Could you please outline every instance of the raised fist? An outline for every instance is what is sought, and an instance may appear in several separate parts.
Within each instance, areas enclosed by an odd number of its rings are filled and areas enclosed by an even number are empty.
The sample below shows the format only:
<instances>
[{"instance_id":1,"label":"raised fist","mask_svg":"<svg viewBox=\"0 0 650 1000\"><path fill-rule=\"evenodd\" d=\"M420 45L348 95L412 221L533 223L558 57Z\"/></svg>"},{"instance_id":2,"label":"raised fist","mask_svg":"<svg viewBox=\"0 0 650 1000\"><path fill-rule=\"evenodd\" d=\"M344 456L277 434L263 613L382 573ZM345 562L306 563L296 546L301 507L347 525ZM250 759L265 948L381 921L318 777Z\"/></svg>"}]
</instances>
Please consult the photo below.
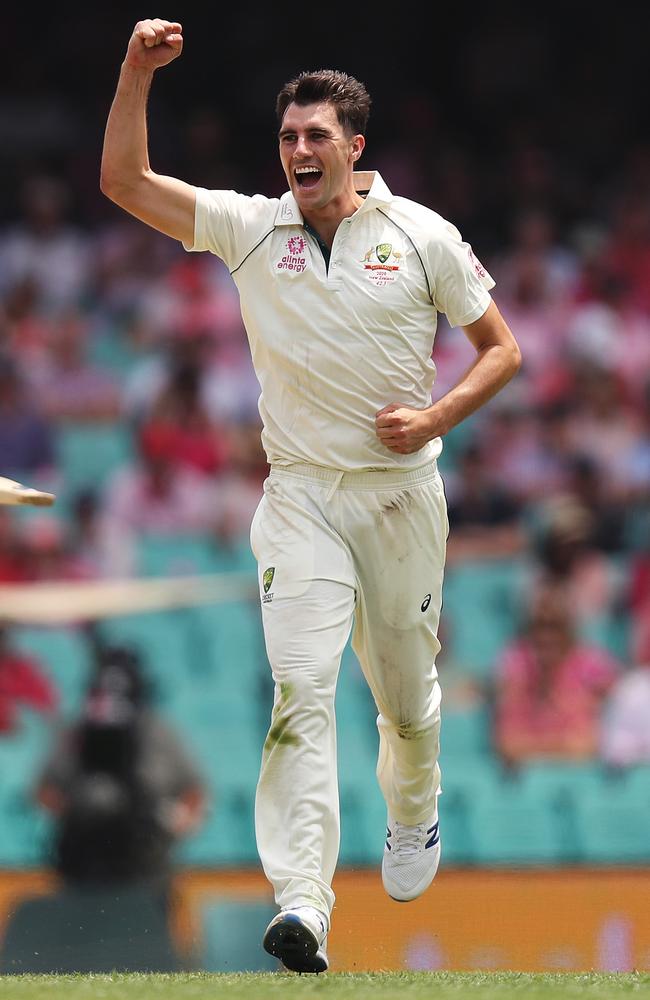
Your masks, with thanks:
<instances>
[{"instance_id":1,"label":"raised fist","mask_svg":"<svg viewBox=\"0 0 650 1000\"><path fill-rule=\"evenodd\" d=\"M180 23L155 18L140 21L136 24L127 49L126 62L136 68L154 70L167 64L180 55L183 47L182 27Z\"/></svg>"}]
</instances>

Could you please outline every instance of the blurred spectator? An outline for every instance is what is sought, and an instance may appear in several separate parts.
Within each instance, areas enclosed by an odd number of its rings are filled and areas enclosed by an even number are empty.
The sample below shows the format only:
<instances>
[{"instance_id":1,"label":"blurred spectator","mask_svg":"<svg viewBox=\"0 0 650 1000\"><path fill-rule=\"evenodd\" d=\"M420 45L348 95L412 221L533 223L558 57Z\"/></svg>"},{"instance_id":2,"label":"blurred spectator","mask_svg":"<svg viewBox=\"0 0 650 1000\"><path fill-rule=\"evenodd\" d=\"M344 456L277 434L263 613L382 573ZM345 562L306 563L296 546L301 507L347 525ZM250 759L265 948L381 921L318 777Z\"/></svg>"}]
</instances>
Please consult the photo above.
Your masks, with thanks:
<instances>
[{"instance_id":1,"label":"blurred spectator","mask_svg":"<svg viewBox=\"0 0 650 1000\"><path fill-rule=\"evenodd\" d=\"M511 493L490 478L488 460L479 445L471 444L461 453L458 471L449 486L448 514L450 526L450 536L448 542L448 561L453 562L463 559L506 558L522 550L526 539L520 525L521 507Z\"/></svg>"},{"instance_id":2,"label":"blurred spectator","mask_svg":"<svg viewBox=\"0 0 650 1000\"><path fill-rule=\"evenodd\" d=\"M21 707L26 707L50 717L54 717L59 707L59 694L47 674L36 659L15 647L13 643L10 624L0 620L0 734L5 735L20 730L19 713Z\"/></svg>"},{"instance_id":3,"label":"blurred spectator","mask_svg":"<svg viewBox=\"0 0 650 1000\"><path fill-rule=\"evenodd\" d=\"M529 210L519 218L515 242L500 261L495 262L499 306L512 330L516 330L522 353L523 366L516 383L520 391L525 391L529 404L541 405L547 402L554 391L561 362L566 321L570 306L569 291L574 279L575 264L568 253L550 245L551 225L542 212Z\"/></svg>"},{"instance_id":4,"label":"blurred spectator","mask_svg":"<svg viewBox=\"0 0 650 1000\"><path fill-rule=\"evenodd\" d=\"M249 539L252 519L263 494L263 485L269 471L266 455L260 442L260 424L256 422L251 424L238 424L232 430L232 458L225 470L218 476L216 482L213 533L219 544L225 546L235 545Z\"/></svg>"},{"instance_id":5,"label":"blurred spectator","mask_svg":"<svg viewBox=\"0 0 650 1000\"><path fill-rule=\"evenodd\" d=\"M4 319L0 326L2 333L2 341L0 348L10 354L25 377L30 378L33 371L38 371L46 361L52 331L51 314L40 302L38 287L33 277L29 276L18 281L7 289L4 298Z\"/></svg>"},{"instance_id":6,"label":"blurred spectator","mask_svg":"<svg viewBox=\"0 0 650 1000\"><path fill-rule=\"evenodd\" d=\"M24 550L24 540L19 530L17 522L10 508L0 506L0 584L7 584L22 583L28 579Z\"/></svg>"},{"instance_id":7,"label":"blurred spectator","mask_svg":"<svg viewBox=\"0 0 650 1000\"><path fill-rule=\"evenodd\" d=\"M588 365L598 359L601 366L609 369L621 385L626 399L633 404L641 403L644 385L650 366L650 315L630 298L628 278L615 274L601 252L586 258L582 276L582 287L579 293L579 300L567 325L566 350L578 365L584 360Z\"/></svg>"},{"instance_id":8,"label":"blurred spectator","mask_svg":"<svg viewBox=\"0 0 650 1000\"><path fill-rule=\"evenodd\" d=\"M628 485L628 502L637 506L642 510L648 510L650 506L650 379L644 371L644 385L638 412L639 422L638 436L632 441L625 457L625 480Z\"/></svg>"},{"instance_id":9,"label":"blurred spectator","mask_svg":"<svg viewBox=\"0 0 650 1000\"><path fill-rule=\"evenodd\" d=\"M487 407L487 418L481 429L482 446L489 457L489 465L492 478L524 509L540 500L563 489L566 481L567 463L572 452L572 446L569 440L571 421L571 407L560 402L549 405L535 407L515 398L507 399L507 388L505 398L497 404Z\"/></svg>"},{"instance_id":10,"label":"blurred spectator","mask_svg":"<svg viewBox=\"0 0 650 1000\"><path fill-rule=\"evenodd\" d=\"M72 194L65 179L43 173L32 173L25 178L21 193L22 217L0 237L0 290L5 290L26 279L32 280L37 288L39 301L47 307L56 308L80 302L89 289L92 258L88 233L71 221Z\"/></svg>"},{"instance_id":11,"label":"blurred spectator","mask_svg":"<svg viewBox=\"0 0 650 1000\"><path fill-rule=\"evenodd\" d=\"M623 581L620 568L602 551L596 547L594 537L595 525L593 512L575 497L565 492L558 492L529 511L533 543L529 565L528 594L533 595L540 584L557 587L566 593L579 630L582 634L591 629L598 630L602 623L607 621L619 606L623 595Z\"/></svg>"},{"instance_id":12,"label":"blurred spectator","mask_svg":"<svg viewBox=\"0 0 650 1000\"><path fill-rule=\"evenodd\" d=\"M143 226L135 219L127 215L118 217L99 229L94 238L95 267L92 308L110 323L117 324L115 336L124 335L124 328L129 328L139 314L143 297L153 282L157 285L177 250L174 243L149 227Z\"/></svg>"},{"instance_id":13,"label":"blurred spectator","mask_svg":"<svg viewBox=\"0 0 650 1000\"><path fill-rule=\"evenodd\" d=\"M165 452L174 467L186 466L208 475L216 474L225 466L231 450L227 428L214 424L201 397L201 373L195 365L187 364L176 368L172 373L169 382L156 399L147 418L141 423L140 434L144 450L153 449L158 453Z\"/></svg>"},{"instance_id":14,"label":"blurred spectator","mask_svg":"<svg viewBox=\"0 0 650 1000\"><path fill-rule=\"evenodd\" d=\"M600 740L600 753L604 762L613 767L620 768L643 764L650 765L650 603L633 644L633 662L638 665L625 671L611 690L604 707Z\"/></svg>"},{"instance_id":15,"label":"blurred spectator","mask_svg":"<svg viewBox=\"0 0 650 1000\"><path fill-rule=\"evenodd\" d=\"M73 499L71 506L69 527L70 551L74 564L77 578L97 579L108 575L107 555L104 550L101 527L101 502L99 492L87 489L77 494Z\"/></svg>"},{"instance_id":16,"label":"blurred spectator","mask_svg":"<svg viewBox=\"0 0 650 1000\"><path fill-rule=\"evenodd\" d=\"M573 401L573 410L570 428L570 438L575 452L591 458L603 478L607 494L613 499L624 498L630 486L627 457L640 432L640 415L637 409L627 397L622 380L599 360L568 356L565 363L571 374L571 390Z\"/></svg>"},{"instance_id":17,"label":"blurred spectator","mask_svg":"<svg viewBox=\"0 0 650 1000\"><path fill-rule=\"evenodd\" d=\"M650 315L650 204L647 192L642 185L622 187L615 202L610 222L610 227L604 255L609 272L623 283L628 290L627 294L631 304Z\"/></svg>"},{"instance_id":18,"label":"blurred spectator","mask_svg":"<svg viewBox=\"0 0 650 1000\"><path fill-rule=\"evenodd\" d=\"M505 248L502 253L496 255L491 265L501 291L507 297L516 297L521 278L521 261L525 258L529 261L536 261L539 269L541 287L546 290L549 300L564 303L573 298L578 281L579 271L579 259L576 252L560 241L557 222L549 210L534 202L527 204L514 215Z\"/></svg>"},{"instance_id":19,"label":"blurred spectator","mask_svg":"<svg viewBox=\"0 0 650 1000\"><path fill-rule=\"evenodd\" d=\"M131 648L107 647L98 651L96 671L90 683L80 718L60 732L37 778L36 795L40 804L55 816L54 865L66 884L90 887L146 882L162 891L165 904L174 867L173 850L176 844L202 823L205 801L202 777L174 731L150 707L150 693L140 659Z\"/></svg>"},{"instance_id":20,"label":"blurred spectator","mask_svg":"<svg viewBox=\"0 0 650 1000\"><path fill-rule=\"evenodd\" d=\"M495 665L494 740L496 749L506 763L513 765L535 758L591 759L598 753L600 719L603 701L620 673L620 665L606 650L582 640L579 635L570 596L566 589L556 585L541 587L534 596L520 636L505 648Z\"/></svg>"},{"instance_id":21,"label":"blurred spectator","mask_svg":"<svg viewBox=\"0 0 650 1000\"><path fill-rule=\"evenodd\" d=\"M621 552L625 543L625 508L618 498L612 498L607 489L607 483L594 459L588 456L577 453L569 457L566 462L567 472L565 488L566 494L573 497L588 511L591 518L591 541L594 547L602 552L613 553Z\"/></svg>"},{"instance_id":22,"label":"blurred spectator","mask_svg":"<svg viewBox=\"0 0 650 1000\"><path fill-rule=\"evenodd\" d=\"M19 480L37 475L51 476L56 468L55 435L53 428L37 403L32 397L20 376L15 363L6 356L0 356L0 462L2 475Z\"/></svg>"},{"instance_id":23,"label":"blurred spectator","mask_svg":"<svg viewBox=\"0 0 650 1000\"><path fill-rule=\"evenodd\" d=\"M68 420L77 421L104 421L115 420L120 411L120 391L118 383L114 376L89 359L89 352L91 331L89 317L77 309L69 309L57 316L52 326L48 355L30 380L44 412L56 422Z\"/></svg>"},{"instance_id":24,"label":"blurred spectator","mask_svg":"<svg viewBox=\"0 0 650 1000\"><path fill-rule=\"evenodd\" d=\"M24 561L25 578L31 582L62 581L71 581L89 578L89 567L81 562L74 550L70 524L59 516L49 513L38 513L25 520L22 525L22 554Z\"/></svg>"},{"instance_id":25,"label":"blurred spectator","mask_svg":"<svg viewBox=\"0 0 650 1000\"><path fill-rule=\"evenodd\" d=\"M106 554L108 574L112 576L130 575L136 570L138 537L144 533L174 535L209 533L212 529L215 517L215 480L188 465L179 465L170 453L167 442L151 439L144 441L138 438L138 453L134 462L121 467L114 472L102 493L101 518L101 550Z\"/></svg>"},{"instance_id":26,"label":"blurred spectator","mask_svg":"<svg viewBox=\"0 0 650 1000\"><path fill-rule=\"evenodd\" d=\"M200 403L209 417L215 424L245 421L258 416L257 406L260 390L242 332L239 328L235 336L218 338L206 329L193 330L183 333L177 331L161 338L156 349L145 350L126 377L123 395L123 405L125 416L137 424L148 418L161 395L174 383L180 372L195 372Z\"/></svg>"}]
</instances>

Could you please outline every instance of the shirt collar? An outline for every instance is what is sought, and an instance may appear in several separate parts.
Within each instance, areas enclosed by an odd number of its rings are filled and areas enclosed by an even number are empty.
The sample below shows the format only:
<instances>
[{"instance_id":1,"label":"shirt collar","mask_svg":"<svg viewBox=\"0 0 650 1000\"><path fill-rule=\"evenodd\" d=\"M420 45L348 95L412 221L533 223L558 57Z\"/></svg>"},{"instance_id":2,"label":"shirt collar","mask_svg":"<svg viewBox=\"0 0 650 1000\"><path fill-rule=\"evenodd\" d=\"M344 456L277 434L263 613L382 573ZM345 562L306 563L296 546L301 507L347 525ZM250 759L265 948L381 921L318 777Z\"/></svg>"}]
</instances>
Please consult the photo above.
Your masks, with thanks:
<instances>
[{"instance_id":1,"label":"shirt collar","mask_svg":"<svg viewBox=\"0 0 650 1000\"><path fill-rule=\"evenodd\" d=\"M388 204L392 201L393 195L378 171L358 171L353 174L355 190L365 195L363 204L358 211L362 212ZM292 192L288 191L282 195L275 217L275 226L303 225L303 218Z\"/></svg>"}]
</instances>

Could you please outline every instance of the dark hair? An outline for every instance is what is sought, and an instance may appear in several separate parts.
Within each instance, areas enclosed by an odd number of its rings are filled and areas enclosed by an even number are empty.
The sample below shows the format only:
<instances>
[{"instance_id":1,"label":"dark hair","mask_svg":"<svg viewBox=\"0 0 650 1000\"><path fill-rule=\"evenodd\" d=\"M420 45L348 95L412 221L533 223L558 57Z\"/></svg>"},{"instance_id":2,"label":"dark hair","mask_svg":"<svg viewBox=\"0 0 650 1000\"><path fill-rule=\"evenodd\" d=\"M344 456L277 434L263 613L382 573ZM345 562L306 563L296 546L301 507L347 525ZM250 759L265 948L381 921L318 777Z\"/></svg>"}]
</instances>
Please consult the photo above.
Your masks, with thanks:
<instances>
[{"instance_id":1,"label":"dark hair","mask_svg":"<svg viewBox=\"0 0 650 1000\"><path fill-rule=\"evenodd\" d=\"M292 103L302 106L314 103L326 102L334 105L339 123L353 134L365 134L371 103L371 99L363 84L348 74L336 70L323 69L316 71L305 71L285 84L276 99L276 113L280 125L288 106Z\"/></svg>"}]
</instances>

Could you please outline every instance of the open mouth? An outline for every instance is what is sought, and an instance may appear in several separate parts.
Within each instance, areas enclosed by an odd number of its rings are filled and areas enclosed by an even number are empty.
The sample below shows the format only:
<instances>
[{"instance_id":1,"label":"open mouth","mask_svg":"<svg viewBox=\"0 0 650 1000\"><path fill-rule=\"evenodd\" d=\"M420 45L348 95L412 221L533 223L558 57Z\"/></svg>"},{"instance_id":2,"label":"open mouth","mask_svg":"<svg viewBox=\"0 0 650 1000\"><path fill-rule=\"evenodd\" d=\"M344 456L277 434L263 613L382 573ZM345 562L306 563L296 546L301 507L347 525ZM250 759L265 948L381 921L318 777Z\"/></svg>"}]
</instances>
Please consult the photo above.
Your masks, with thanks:
<instances>
[{"instance_id":1,"label":"open mouth","mask_svg":"<svg viewBox=\"0 0 650 1000\"><path fill-rule=\"evenodd\" d=\"M306 189L315 187L318 183L322 176L322 172L319 168L311 166L306 167L298 167L295 171L295 175L298 185L302 188Z\"/></svg>"}]
</instances>

